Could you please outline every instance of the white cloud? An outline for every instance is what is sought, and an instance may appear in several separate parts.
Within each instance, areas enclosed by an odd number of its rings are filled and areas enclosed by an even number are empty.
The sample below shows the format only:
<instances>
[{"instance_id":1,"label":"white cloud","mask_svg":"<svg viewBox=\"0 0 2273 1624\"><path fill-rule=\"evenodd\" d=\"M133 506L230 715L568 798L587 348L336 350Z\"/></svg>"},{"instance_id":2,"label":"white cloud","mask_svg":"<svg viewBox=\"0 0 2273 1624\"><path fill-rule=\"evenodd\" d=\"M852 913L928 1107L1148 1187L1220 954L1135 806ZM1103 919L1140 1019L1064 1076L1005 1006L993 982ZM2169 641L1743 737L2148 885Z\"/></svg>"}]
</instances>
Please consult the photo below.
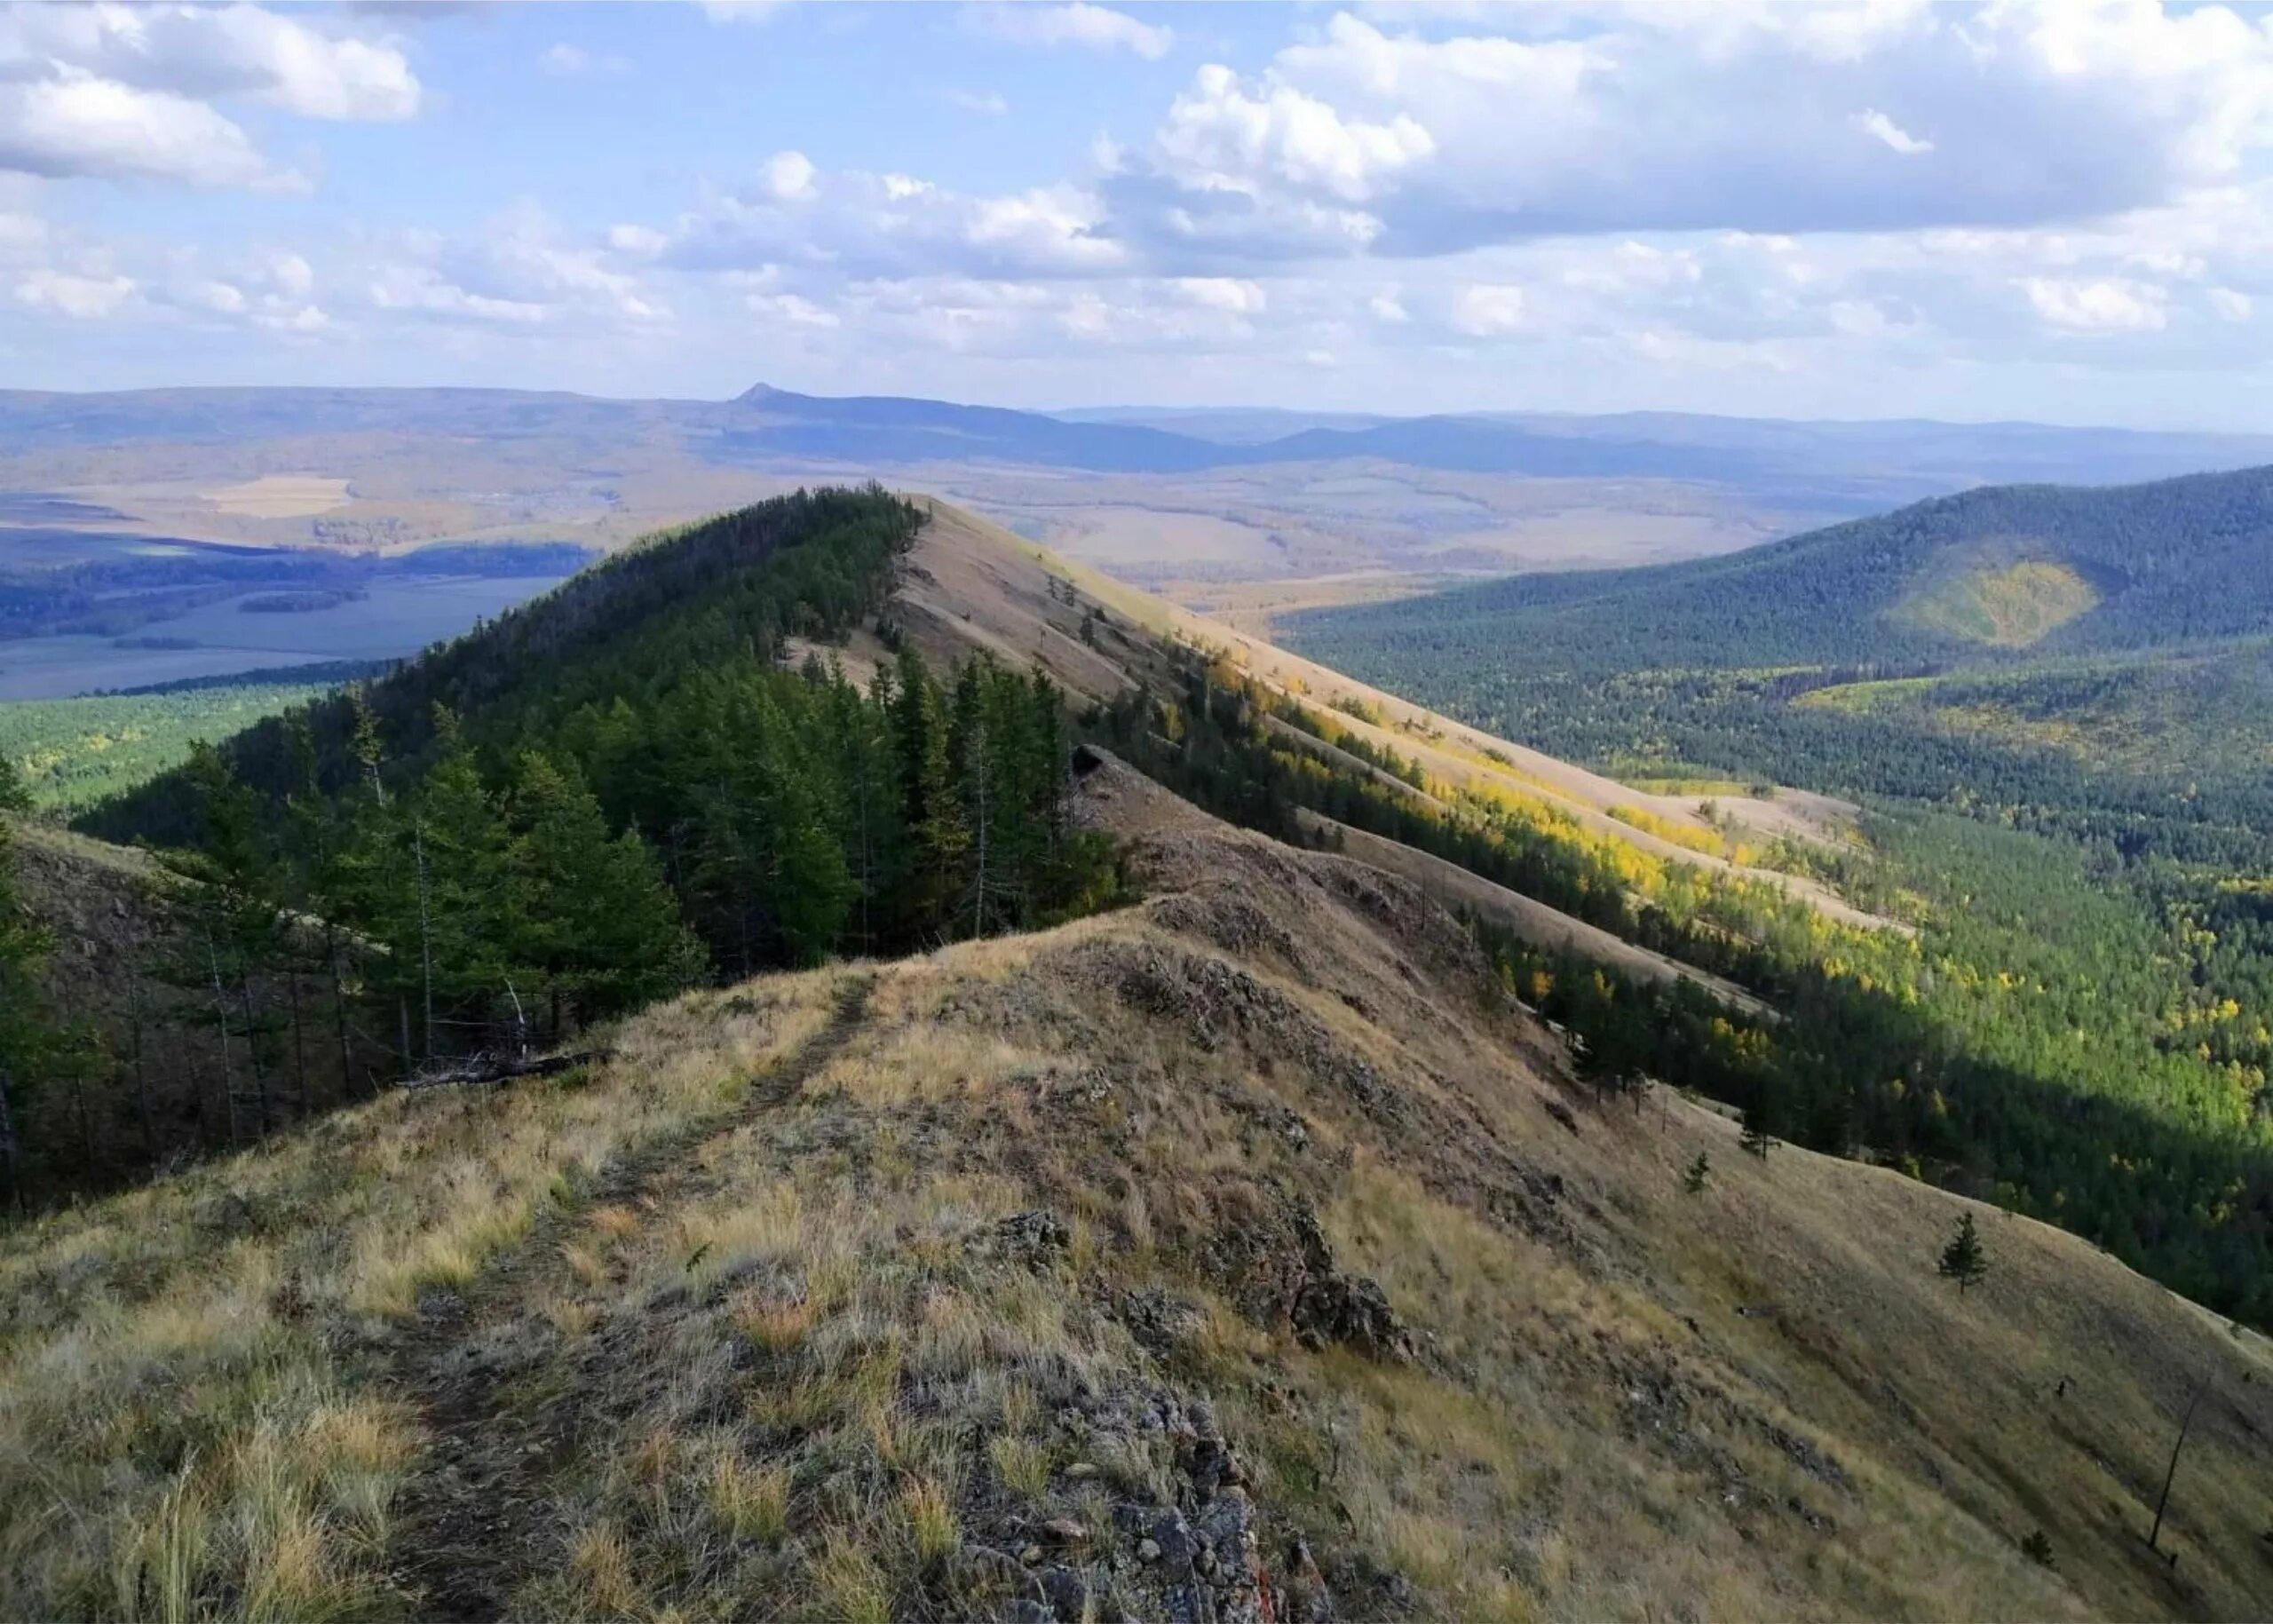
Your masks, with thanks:
<instances>
[{"instance_id":1,"label":"white cloud","mask_svg":"<svg viewBox=\"0 0 2273 1624\"><path fill-rule=\"evenodd\" d=\"M1477 337L1494 337L1521 332L1525 328L1526 303L1524 289L1513 285L1474 284L1460 289L1453 300L1451 318L1453 326L1461 333Z\"/></svg>"},{"instance_id":2,"label":"white cloud","mask_svg":"<svg viewBox=\"0 0 2273 1624\"><path fill-rule=\"evenodd\" d=\"M701 10L711 22L722 25L763 25L787 9L788 0L701 0Z\"/></svg>"},{"instance_id":3,"label":"white cloud","mask_svg":"<svg viewBox=\"0 0 2273 1624\"><path fill-rule=\"evenodd\" d=\"M1880 141L1895 152L1906 156L1918 155L1932 152L1935 147L1934 141L1913 136L1887 115L1874 109L1866 109L1850 121L1858 131Z\"/></svg>"},{"instance_id":4,"label":"white cloud","mask_svg":"<svg viewBox=\"0 0 2273 1624\"><path fill-rule=\"evenodd\" d=\"M100 277L77 275L49 270L37 270L20 280L15 286L15 297L25 305L78 320L99 320L114 315L138 294L138 284L122 274Z\"/></svg>"},{"instance_id":5,"label":"white cloud","mask_svg":"<svg viewBox=\"0 0 2273 1624\"><path fill-rule=\"evenodd\" d=\"M956 193L907 174L835 171L824 176L799 154L779 154L756 184L744 191L715 193L663 232L659 262L678 271L735 272L783 264L826 268L835 279L952 274L1076 276L1105 274L1126 267L1127 250L1104 232L1105 205L1094 193L1069 184L992 195ZM618 226L611 243L631 244L627 231L655 228Z\"/></svg>"},{"instance_id":6,"label":"white cloud","mask_svg":"<svg viewBox=\"0 0 2273 1624\"><path fill-rule=\"evenodd\" d=\"M2237 323L2249 321L2253 311L2253 302L2249 296L2228 288L2217 287L2207 289L2206 297L2213 310L2224 321Z\"/></svg>"},{"instance_id":7,"label":"white cloud","mask_svg":"<svg viewBox=\"0 0 2273 1624\"><path fill-rule=\"evenodd\" d=\"M290 175L271 169L240 127L210 107L170 93L139 89L61 67L52 77L26 83L0 83L0 168L55 178L78 176L170 180L201 186L272 186L291 183Z\"/></svg>"},{"instance_id":8,"label":"white cloud","mask_svg":"<svg viewBox=\"0 0 2273 1624\"><path fill-rule=\"evenodd\" d=\"M1350 244L1372 252L1419 257L1574 233L1738 229L1782 233L2021 226L2163 203L2237 174L2247 155L2273 146L2273 27L2254 28L2214 5L2168 12L2142 0L2015 0L1962 12L1902 2L1857 12L1770 4L1701 7L1634 4L1587 13L1589 25L1556 38L1552 23L1509 38L1476 33L1441 36L1408 12L1388 10L1383 25L1344 12L1249 75L1215 64L1200 69L1116 185L1133 230L1161 242L1202 234L1176 228L1178 212L1212 223L1209 239L1261 258L1279 254L1291 202L1361 208L1379 226Z\"/></svg>"},{"instance_id":9,"label":"white cloud","mask_svg":"<svg viewBox=\"0 0 2273 1624\"><path fill-rule=\"evenodd\" d=\"M1267 306L1267 297L1263 289L1251 280L1218 277L1191 277L1175 279L1172 284L1180 296L1195 305L1241 315L1260 314Z\"/></svg>"},{"instance_id":10,"label":"white cloud","mask_svg":"<svg viewBox=\"0 0 2273 1624\"><path fill-rule=\"evenodd\" d=\"M2019 284L2041 319L2052 328L2076 334L2103 334L2160 330L2166 326L2166 294L2159 286L2119 279L2085 280L2026 277Z\"/></svg>"},{"instance_id":11,"label":"white cloud","mask_svg":"<svg viewBox=\"0 0 2273 1624\"><path fill-rule=\"evenodd\" d=\"M833 312L802 296L792 293L772 294L754 293L746 297L745 305L754 313L770 317L793 327L832 329L841 326L841 318Z\"/></svg>"},{"instance_id":12,"label":"white cloud","mask_svg":"<svg viewBox=\"0 0 2273 1624\"><path fill-rule=\"evenodd\" d=\"M964 111L986 116L999 117L1009 114L1010 105L1002 93L995 91L977 92L950 89L944 93L948 103Z\"/></svg>"},{"instance_id":13,"label":"white cloud","mask_svg":"<svg viewBox=\"0 0 2273 1624\"><path fill-rule=\"evenodd\" d=\"M399 45L326 21L321 26L248 4L222 6L20 5L0 13L0 168L55 178L76 177L163 180L210 186L279 186L302 184L298 177L263 158L244 129L214 104L249 100L306 119L391 122L416 115L423 90Z\"/></svg>"},{"instance_id":14,"label":"white cloud","mask_svg":"<svg viewBox=\"0 0 2273 1624\"><path fill-rule=\"evenodd\" d=\"M1362 202L1398 171L1429 156L1437 147L1430 131L1414 117L1401 112L1382 122L1344 118L1333 105L1280 82L1251 90L1228 67L1212 64L1200 69L1191 89L1175 101L1156 141L1168 171L1181 182L1201 191L1248 192L1276 183L1326 193L1344 202Z\"/></svg>"},{"instance_id":15,"label":"white cloud","mask_svg":"<svg viewBox=\"0 0 2273 1624\"><path fill-rule=\"evenodd\" d=\"M638 259L650 260L660 257L669 244L669 238L661 232L637 224L618 224L609 228L606 235L606 245L614 251Z\"/></svg>"},{"instance_id":16,"label":"white cloud","mask_svg":"<svg viewBox=\"0 0 2273 1624\"><path fill-rule=\"evenodd\" d=\"M405 234L372 266L364 293L378 311L507 329L567 325L653 331L673 320L669 305L637 276L609 263L603 250L572 242L543 211L525 204L497 218L479 236L454 242L423 234Z\"/></svg>"},{"instance_id":17,"label":"white cloud","mask_svg":"<svg viewBox=\"0 0 2273 1624\"><path fill-rule=\"evenodd\" d=\"M986 32L1012 42L1046 46L1070 45L1098 51L1127 50L1152 60L1165 56L1175 42L1172 28L1144 22L1125 13L1080 0L1069 4L1016 4L981 5L966 12Z\"/></svg>"},{"instance_id":18,"label":"white cloud","mask_svg":"<svg viewBox=\"0 0 2273 1624\"><path fill-rule=\"evenodd\" d=\"M1367 301L1368 312L1379 321L1397 325L1409 323L1412 318L1398 290L1388 289L1372 295Z\"/></svg>"},{"instance_id":19,"label":"white cloud","mask_svg":"<svg viewBox=\"0 0 2273 1624\"><path fill-rule=\"evenodd\" d=\"M289 296L304 298L312 289L314 283L314 273L305 258L295 253L283 253L272 257L268 265L268 274L278 289Z\"/></svg>"},{"instance_id":20,"label":"white cloud","mask_svg":"<svg viewBox=\"0 0 2273 1624\"><path fill-rule=\"evenodd\" d=\"M207 310L221 314L239 314L247 308L247 301L242 290L229 282L209 281L195 285L189 292L190 301Z\"/></svg>"},{"instance_id":21,"label":"white cloud","mask_svg":"<svg viewBox=\"0 0 2273 1624\"><path fill-rule=\"evenodd\" d=\"M114 83L204 100L249 97L303 117L325 120L390 121L413 117L421 106L422 88L400 47L391 41L329 26L320 27L248 4L222 6L93 4L14 7L0 28L0 61L66 64Z\"/></svg>"},{"instance_id":22,"label":"white cloud","mask_svg":"<svg viewBox=\"0 0 2273 1624\"><path fill-rule=\"evenodd\" d=\"M537 60L540 70L550 76L563 78L581 78L619 74L628 71L630 64L627 59L615 54L598 55L573 44L559 41L539 54Z\"/></svg>"},{"instance_id":23,"label":"white cloud","mask_svg":"<svg viewBox=\"0 0 2273 1624\"><path fill-rule=\"evenodd\" d=\"M813 197L816 168L802 152L788 150L775 154L764 165L764 173L766 187L773 197L787 201L803 201Z\"/></svg>"}]
</instances>

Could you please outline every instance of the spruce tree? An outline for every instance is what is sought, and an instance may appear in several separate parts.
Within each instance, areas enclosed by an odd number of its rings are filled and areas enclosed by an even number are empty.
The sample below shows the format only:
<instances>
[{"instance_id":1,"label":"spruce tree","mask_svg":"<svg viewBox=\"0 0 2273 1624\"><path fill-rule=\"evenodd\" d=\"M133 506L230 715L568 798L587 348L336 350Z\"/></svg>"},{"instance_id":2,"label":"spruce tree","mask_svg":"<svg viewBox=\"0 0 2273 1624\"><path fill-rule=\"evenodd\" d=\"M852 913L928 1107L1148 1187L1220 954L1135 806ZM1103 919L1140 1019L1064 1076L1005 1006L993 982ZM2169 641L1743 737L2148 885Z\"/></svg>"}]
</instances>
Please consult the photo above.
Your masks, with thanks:
<instances>
[{"instance_id":1,"label":"spruce tree","mask_svg":"<svg viewBox=\"0 0 2273 1624\"><path fill-rule=\"evenodd\" d=\"M1707 1187L1710 1167L1707 1153L1700 1150L1685 1171L1683 1181L1683 1187L1686 1193L1694 1195L1702 1193Z\"/></svg>"},{"instance_id":2,"label":"spruce tree","mask_svg":"<svg viewBox=\"0 0 2273 1624\"><path fill-rule=\"evenodd\" d=\"M1984 1251L1978 1236L1973 1214L1968 1212L1962 1215L1953 1237L1940 1256L1936 1271L1943 1277L1955 1280L1962 1295L1970 1286L1984 1278L1989 1270Z\"/></svg>"}]
</instances>

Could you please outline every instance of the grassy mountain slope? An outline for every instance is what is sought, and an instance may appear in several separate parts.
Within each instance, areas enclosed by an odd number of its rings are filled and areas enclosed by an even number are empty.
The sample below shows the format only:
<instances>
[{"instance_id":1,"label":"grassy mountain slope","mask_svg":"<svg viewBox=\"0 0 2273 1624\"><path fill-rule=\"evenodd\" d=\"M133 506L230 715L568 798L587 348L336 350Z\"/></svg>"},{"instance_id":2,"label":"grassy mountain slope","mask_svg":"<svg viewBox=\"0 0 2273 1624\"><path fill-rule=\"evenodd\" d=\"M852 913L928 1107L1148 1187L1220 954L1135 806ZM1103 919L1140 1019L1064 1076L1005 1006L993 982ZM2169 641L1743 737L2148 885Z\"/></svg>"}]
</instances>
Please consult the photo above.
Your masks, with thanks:
<instances>
[{"instance_id":1,"label":"grassy mountain slope","mask_svg":"<svg viewBox=\"0 0 2273 1624\"><path fill-rule=\"evenodd\" d=\"M1894 1175L1783 1148L1755 1162L1721 1116L1663 1096L1638 1114L1569 1092L1556 1045L1493 992L1467 937L1414 890L1360 864L1231 832L1107 763L1084 788L1091 819L1131 835L1148 901L1056 931L703 992L634 1019L593 1072L492 1092L395 1095L264 1151L0 1235L8 1323L0 1347L0 1612L49 1616L728 1617L757 1604L809 1618L1319 1618L1322 1588L1343 1618L2264 1615L2266 1354L2064 1234L1983 1210L1992 1273L1962 1297L1931 1268L1963 1202ZM2141 1541L2179 1411L2206 1383L2163 1538L2174 1570ZM1679 1170L1701 1151L1715 1168L1703 1194L1683 1194ZM2054 1567L2018 1549L2041 1529Z\"/></svg>"}]
</instances>

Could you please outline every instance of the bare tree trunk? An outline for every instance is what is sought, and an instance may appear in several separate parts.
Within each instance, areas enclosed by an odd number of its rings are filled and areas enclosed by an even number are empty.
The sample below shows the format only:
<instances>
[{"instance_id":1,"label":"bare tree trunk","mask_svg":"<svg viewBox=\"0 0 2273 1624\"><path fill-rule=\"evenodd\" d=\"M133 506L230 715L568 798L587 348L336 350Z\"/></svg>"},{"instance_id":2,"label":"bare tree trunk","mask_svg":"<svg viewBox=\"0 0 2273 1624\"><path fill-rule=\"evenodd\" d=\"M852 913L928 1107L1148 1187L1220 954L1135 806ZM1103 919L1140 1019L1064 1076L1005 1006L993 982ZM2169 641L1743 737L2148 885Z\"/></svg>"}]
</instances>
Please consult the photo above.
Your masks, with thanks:
<instances>
[{"instance_id":1,"label":"bare tree trunk","mask_svg":"<svg viewBox=\"0 0 2273 1624\"><path fill-rule=\"evenodd\" d=\"M972 746L977 796L976 864L974 899L974 936L983 938L986 933L986 904L987 886L988 813L986 746L986 730L983 724L976 728Z\"/></svg>"},{"instance_id":2,"label":"bare tree trunk","mask_svg":"<svg viewBox=\"0 0 2273 1624\"><path fill-rule=\"evenodd\" d=\"M139 982L132 986L130 1010L131 1057L138 1113L147 1157L154 1169L161 1160L155 1128L149 1098L144 1051L141 991Z\"/></svg>"},{"instance_id":3,"label":"bare tree trunk","mask_svg":"<svg viewBox=\"0 0 2273 1624\"><path fill-rule=\"evenodd\" d=\"M71 1068L75 1110L82 1142L83 1160L91 1186L99 1181L95 1140L87 1097L86 1075L83 1068L75 1065Z\"/></svg>"},{"instance_id":4,"label":"bare tree trunk","mask_svg":"<svg viewBox=\"0 0 2273 1624\"><path fill-rule=\"evenodd\" d=\"M10 1094L12 1088L12 1073L4 1063L0 1063L0 1169L4 1169L8 1184L9 1200L15 1210L21 1214L26 1206L21 1178L20 1142L14 1126Z\"/></svg>"},{"instance_id":5,"label":"bare tree trunk","mask_svg":"<svg viewBox=\"0 0 2273 1624\"><path fill-rule=\"evenodd\" d=\"M2206 1384L2198 1384L2184 1415L2169 1462L2148 1542L2150 1549L2158 1549L2158 1542L2181 1454Z\"/></svg>"},{"instance_id":6,"label":"bare tree trunk","mask_svg":"<svg viewBox=\"0 0 2273 1624\"><path fill-rule=\"evenodd\" d=\"M342 959L337 926L329 921L326 924L328 955L331 970L335 1034L339 1055L341 1095L343 1099L352 1093L352 1061L346 1018ZM375 1083L371 1092L376 1098L376 1089Z\"/></svg>"},{"instance_id":7,"label":"bare tree trunk","mask_svg":"<svg viewBox=\"0 0 2273 1624\"><path fill-rule=\"evenodd\" d=\"M434 1018L429 877L423 842L423 821L414 824L414 833L420 923L421 964L423 986L423 1014L425 1059L431 1064L434 1054Z\"/></svg>"},{"instance_id":8,"label":"bare tree trunk","mask_svg":"<svg viewBox=\"0 0 2273 1624\"><path fill-rule=\"evenodd\" d=\"M256 1089L261 1136L265 1140L273 1131L271 1100L267 1077L259 1055L258 1028L250 987L249 973L240 984L241 1002L244 1016L248 1063Z\"/></svg>"},{"instance_id":9,"label":"bare tree trunk","mask_svg":"<svg viewBox=\"0 0 2273 1624\"><path fill-rule=\"evenodd\" d=\"M218 955L209 929L207 935L214 1011L219 1044L223 1091L231 1149L241 1148L233 1068L230 1060L226 1025L226 1008L218 965Z\"/></svg>"},{"instance_id":10,"label":"bare tree trunk","mask_svg":"<svg viewBox=\"0 0 2273 1624\"><path fill-rule=\"evenodd\" d=\"M287 965L286 974L291 1025L293 1061L298 1115L304 1121L310 1114L310 1098L304 1042L303 1019L297 963Z\"/></svg>"}]
</instances>

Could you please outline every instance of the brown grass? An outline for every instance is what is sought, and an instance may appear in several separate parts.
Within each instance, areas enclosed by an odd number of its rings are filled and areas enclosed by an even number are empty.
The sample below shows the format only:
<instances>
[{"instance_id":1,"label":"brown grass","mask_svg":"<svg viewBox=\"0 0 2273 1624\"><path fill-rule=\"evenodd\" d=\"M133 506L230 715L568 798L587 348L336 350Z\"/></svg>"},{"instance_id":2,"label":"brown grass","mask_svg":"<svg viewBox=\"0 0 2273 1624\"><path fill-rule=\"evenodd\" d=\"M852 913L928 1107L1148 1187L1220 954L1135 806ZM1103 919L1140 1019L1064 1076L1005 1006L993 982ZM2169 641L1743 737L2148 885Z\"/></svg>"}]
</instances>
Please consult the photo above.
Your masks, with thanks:
<instances>
[{"instance_id":1,"label":"brown grass","mask_svg":"<svg viewBox=\"0 0 2273 1624\"><path fill-rule=\"evenodd\" d=\"M729 1619L763 1597L782 1616L861 1620L992 1615L1020 1588L980 1548L1017 1556L1048 1525L1079 1528L1081 1549L1042 1553L1091 1575L1097 1617L1158 1616L1160 1597L1114 1507L1200 1503L1187 1445L1134 1418L1205 1399L1243 1467L1268 1560L1305 1539L1353 1618L1386 1606L1376 1574L1400 1574L1420 1617L2263 1617L2272 1588L2261 1448L2273 1378L2259 1352L2068 1235L1984 1212L1992 1275L1961 1300L1930 1267L1960 1202L1895 1175L1779 1147L1764 1163L1738 1154L1729 1122L1675 1099L1555 1122L1552 1044L1485 998L1459 931L1414 894L1340 860L1187 834L1151 856L1154 900L1126 915L883 967L853 1039L776 1104L735 1114L753 1081L829 1023L843 979L830 970L688 998L633 1022L599 1074L479 1095L392 1097L249 1156L0 1236L0 1615L170 1618L404 1615L402 1506L430 1469L422 1418L388 1382L428 1293L471 1288L499 1303L471 1351L498 1361L496 1436L555 1440L518 1470L539 1504L529 1548L506 1553L517 1618ZM1338 1268L1375 1279L1417 1341L1409 1364L1298 1343L1283 1313L1295 1211L1317 1215ZM2201 1380L2218 1395L2198 1419L2165 1541L2183 1554L2174 1577L2138 1545L2177 1410ZM608 1168L656 1143L693 1145L635 1193L582 1206ZM1065 1239L1031 1248L1005 1218L1052 1214ZM1703 1147L1716 1170L1703 1196L1683 1194L1679 1170ZM2040 1526L2056 1553L2048 1573L2017 1549Z\"/></svg>"}]
</instances>

